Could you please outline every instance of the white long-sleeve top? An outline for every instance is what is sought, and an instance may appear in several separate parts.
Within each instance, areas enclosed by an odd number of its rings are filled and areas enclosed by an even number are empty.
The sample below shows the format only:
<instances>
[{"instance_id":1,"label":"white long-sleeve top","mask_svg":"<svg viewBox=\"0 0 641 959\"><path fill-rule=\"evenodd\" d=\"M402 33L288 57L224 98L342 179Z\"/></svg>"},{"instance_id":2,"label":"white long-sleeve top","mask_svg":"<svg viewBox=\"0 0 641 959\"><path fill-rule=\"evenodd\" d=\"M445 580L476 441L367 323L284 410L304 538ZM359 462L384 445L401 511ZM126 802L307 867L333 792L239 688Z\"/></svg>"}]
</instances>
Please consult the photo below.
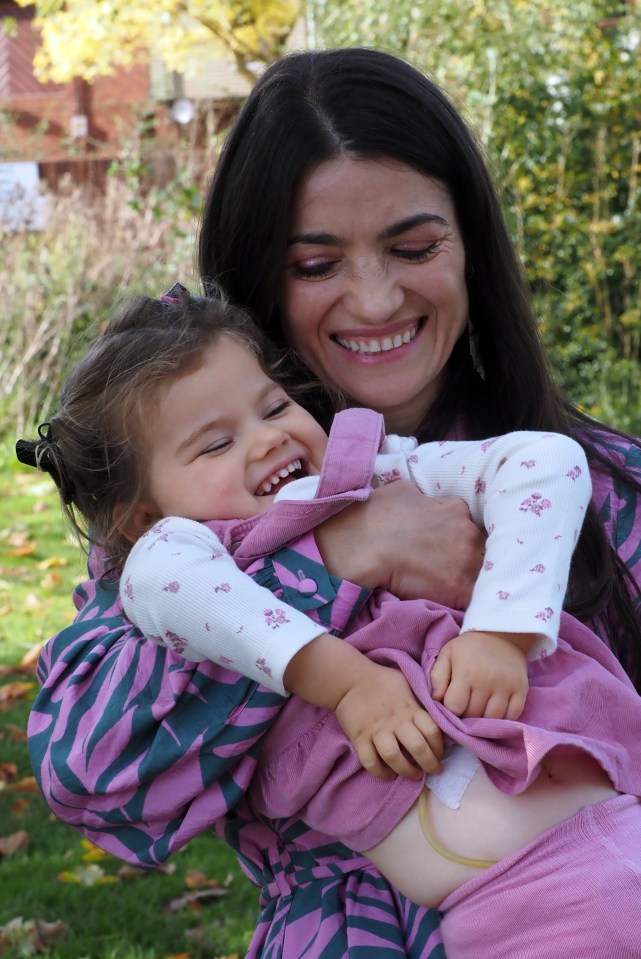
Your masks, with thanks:
<instances>
[{"instance_id":1,"label":"white long-sleeve top","mask_svg":"<svg viewBox=\"0 0 641 959\"><path fill-rule=\"evenodd\" d=\"M571 558L591 495L590 475L583 450L573 439L557 434L519 432L484 441L448 441L419 444L412 438L387 436L375 461L374 487L405 477L427 495L460 497L468 504L473 521L487 532L486 555L461 629L538 634L530 655L531 659L554 651ZM274 595L240 571L215 534L202 523L173 516L159 522L133 546L121 578L121 597L126 614L148 638L168 646L192 661L211 660L239 672L284 695L283 676L290 659L325 629L288 605L276 622L266 620L265 610L274 605ZM290 483L277 493L276 499L312 499L320 478L309 477Z\"/></svg>"}]
</instances>

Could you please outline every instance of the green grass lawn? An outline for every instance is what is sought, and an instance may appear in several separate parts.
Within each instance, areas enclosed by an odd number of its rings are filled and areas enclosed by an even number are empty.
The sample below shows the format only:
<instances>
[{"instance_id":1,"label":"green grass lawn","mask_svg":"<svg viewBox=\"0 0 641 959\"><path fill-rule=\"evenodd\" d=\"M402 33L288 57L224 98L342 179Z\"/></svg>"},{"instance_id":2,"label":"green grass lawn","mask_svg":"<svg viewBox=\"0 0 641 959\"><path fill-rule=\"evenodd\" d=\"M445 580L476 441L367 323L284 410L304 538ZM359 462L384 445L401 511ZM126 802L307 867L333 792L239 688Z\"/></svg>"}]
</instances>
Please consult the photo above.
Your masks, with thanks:
<instances>
[{"instance_id":1,"label":"green grass lawn","mask_svg":"<svg viewBox=\"0 0 641 959\"><path fill-rule=\"evenodd\" d=\"M37 686L32 668L18 666L25 656L30 661L39 644L73 618L70 590L84 576L85 556L64 529L56 496L49 478L14 465L11 444L0 447L0 888L0 957L11 959L35 954L64 959L212 959L245 954L257 913L257 891L243 876L230 849L210 835L199 837L174 856L164 871L150 873L123 868L123 863L88 846L77 832L55 819L34 787L25 740L26 719Z\"/></svg>"}]
</instances>

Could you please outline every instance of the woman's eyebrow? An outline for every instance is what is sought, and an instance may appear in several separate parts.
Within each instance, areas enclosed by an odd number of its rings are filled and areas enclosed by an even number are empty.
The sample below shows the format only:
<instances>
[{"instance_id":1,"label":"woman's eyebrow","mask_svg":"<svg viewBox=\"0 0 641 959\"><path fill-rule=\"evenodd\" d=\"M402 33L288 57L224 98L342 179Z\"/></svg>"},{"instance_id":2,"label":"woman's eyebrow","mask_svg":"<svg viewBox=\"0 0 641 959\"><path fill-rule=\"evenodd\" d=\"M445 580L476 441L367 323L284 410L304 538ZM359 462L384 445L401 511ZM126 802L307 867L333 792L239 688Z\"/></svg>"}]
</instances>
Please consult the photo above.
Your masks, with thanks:
<instances>
[{"instance_id":1,"label":"woman's eyebrow","mask_svg":"<svg viewBox=\"0 0 641 959\"><path fill-rule=\"evenodd\" d=\"M449 221L438 214L424 213L418 213L402 219L392 224L379 233L377 239L382 240L390 239L418 226L428 223L434 223L446 227L450 226ZM335 235L323 232L310 232L308 233L298 233L291 236L288 241L289 245L299 244L322 245L340 245L342 239Z\"/></svg>"},{"instance_id":2,"label":"woman's eyebrow","mask_svg":"<svg viewBox=\"0 0 641 959\"><path fill-rule=\"evenodd\" d=\"M336 245L340 243L340 238L334 235L326 233L301 233L292 235L289 239L287 244L291 245L299 243L306 244L331 245Z\"/></svg>"},{"instance_id":3,"label":"woman's eyebrow","mask_svg":"<svg viewBox=\"0 0 641 959\"><path fill-rule=\"evenodd\" d=\"M416 227L429 223L434 223L446 227L450 226L449 221L443 217L437 214L427 213L419 213L407 217L400 220L386 228L378 235L378 240L386 240L392 238Z\"/></svg>"}]
</instances>

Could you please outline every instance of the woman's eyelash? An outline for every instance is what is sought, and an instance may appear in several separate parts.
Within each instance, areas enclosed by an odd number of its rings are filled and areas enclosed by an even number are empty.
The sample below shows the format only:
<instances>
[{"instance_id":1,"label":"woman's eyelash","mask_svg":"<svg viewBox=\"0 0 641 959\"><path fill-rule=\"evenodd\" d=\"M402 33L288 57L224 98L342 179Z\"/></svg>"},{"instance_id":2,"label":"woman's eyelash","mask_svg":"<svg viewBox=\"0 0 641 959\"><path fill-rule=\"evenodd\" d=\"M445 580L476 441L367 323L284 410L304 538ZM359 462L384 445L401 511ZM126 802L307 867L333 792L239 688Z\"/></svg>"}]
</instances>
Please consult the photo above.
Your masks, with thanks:
<instances>
[{"instance_id":1,"label":"woman's eyelash","mask_svg":"<svg viewBox=\"0 0 641 959\"><path fill-rule=\"evenodd\" d=\"M308 266L297 263L293 264L292 269L294 277L306 279L322 279L334 270L338 261L324 261L324 262ZM400 259L412 262L422 262L432 257L438 250L441 244L440 240L419 249L393 249L392 254Z\"/></svg>"},{"instance_id":2,"label":"woman's eyelash","mask_svg":"<svg viewBox=\"0 0 641 959\"><path fill-rule=\"evenodd\" d=\"M301 264L293 264L293 276L308 279L321 278L325 276L333 270L336 264L333 260L332 262L325 262L311 266L305 266Z\"/></svg>"},{"instance_id":3,"label":"woman's eyelash","mask_svg":"<svg viewBox=\"0 0 641 959\"><path fill-rule=\"evenodd\" d=\"M429 245L429 246L414 250L408 249L398 249L395 251L395 255L403 259L411 261L420 261L428 259L436 253L440 245L440 241L435 242Z\"/></svg>"}]
</instances>

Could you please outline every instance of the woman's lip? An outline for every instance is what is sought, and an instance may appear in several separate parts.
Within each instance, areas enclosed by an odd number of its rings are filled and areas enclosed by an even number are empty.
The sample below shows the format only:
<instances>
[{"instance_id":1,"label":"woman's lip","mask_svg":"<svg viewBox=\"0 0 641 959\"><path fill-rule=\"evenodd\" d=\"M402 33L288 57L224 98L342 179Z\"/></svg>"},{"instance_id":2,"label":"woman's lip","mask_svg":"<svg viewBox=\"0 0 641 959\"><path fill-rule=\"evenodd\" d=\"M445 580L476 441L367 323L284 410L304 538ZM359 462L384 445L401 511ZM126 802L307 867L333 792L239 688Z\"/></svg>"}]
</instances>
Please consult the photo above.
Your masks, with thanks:
<instances>
[{"instance_id":1,"label":"woman's lip","mask_svg":"<svg viewBox=\"0 0 641 959\"><path fill-rule=\"evenodd\" d=\"M376 355L382 353L392 353L412 342L419 332L427 317L422 317L412 324L398 328L394 331L387 331L376 338L370 335L340 334L332 334L332 339L342 348L355 355L361 356L368 355Z\"/></svg>"}]
</instances>

